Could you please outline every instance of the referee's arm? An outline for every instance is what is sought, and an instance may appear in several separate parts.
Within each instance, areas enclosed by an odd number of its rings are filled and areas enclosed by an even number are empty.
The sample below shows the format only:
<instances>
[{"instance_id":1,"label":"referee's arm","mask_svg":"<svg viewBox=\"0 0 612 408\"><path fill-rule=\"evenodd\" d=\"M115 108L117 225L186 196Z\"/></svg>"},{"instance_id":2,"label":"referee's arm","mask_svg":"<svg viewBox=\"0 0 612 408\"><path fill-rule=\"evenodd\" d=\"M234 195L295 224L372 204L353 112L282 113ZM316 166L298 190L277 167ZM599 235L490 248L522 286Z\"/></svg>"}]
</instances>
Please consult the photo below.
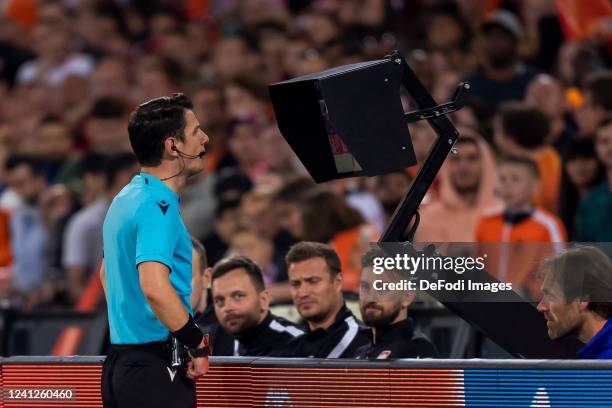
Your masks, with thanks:
<instances>
[{"instance_id":1,"label":"referee's arm","mask_svg":"<svg viewBox=\"0 0 612 408\"><path fill-rule=\"evenodd\" d=\"M158 320L168 328L172 333L182 328L189 321L189 315L185 307L178 296L176 291L170 282L169 275L169 268L165 265L158 262L151 261L147 262L143 262L138 265L140 285L144 295L151 308Z\"/></svg>"},{"instance_id":2,"label":"referee's arm","mask_svg":"<svg viewBox=\"0 0 612 408\"><path fill-rule=\"evenodd\" d=\"M204 336L199 330L188 313L170 282L169 275L169 268L162 263L150 261L138 264L140 285L145 297L156 317L184 344L188 344L183 339L189 337L193 340L193 326L201 337L188 347L195 348L209 348L208 336ZM196 358L192 357L187 366L187 376L193 380L205 374L209 368L208 357L200 357Z\"/></svg>"}]
</instances>

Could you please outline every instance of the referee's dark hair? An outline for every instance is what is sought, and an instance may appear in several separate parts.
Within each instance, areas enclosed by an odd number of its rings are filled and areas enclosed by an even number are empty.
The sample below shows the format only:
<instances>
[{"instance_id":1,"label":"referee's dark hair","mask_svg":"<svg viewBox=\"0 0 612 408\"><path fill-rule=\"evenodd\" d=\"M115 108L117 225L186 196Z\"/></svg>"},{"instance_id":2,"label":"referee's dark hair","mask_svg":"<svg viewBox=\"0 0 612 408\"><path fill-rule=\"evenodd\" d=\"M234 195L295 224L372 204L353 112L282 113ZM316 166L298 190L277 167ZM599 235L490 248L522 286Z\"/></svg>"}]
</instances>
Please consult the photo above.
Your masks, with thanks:
<instances>
[{"instance_id":1,"label":"referee's dark hair","mask_svg":"<svg viewBox=\"0 0 612 408\"><path fill-rule=\"evenodd\" d=\"M130 116L128 130L131 146L141 166L156 166L160 164L164 149L164 141L169 137L174 137L182 141L184 136L185 120L185 110L193 109L192 103L188 97L180 93L169 96L157 98L141 104Z\"/></svg>"},{"instance_id":2,"label":"referee's dark hair","mask_svg":"<svg viewBox=\"0 0 612 408\"><path fill-rule=\"evenodd\" d=\"M255 262L248 258L243 256L235 256L223 259L218 262L213 268L211 284L217 279L228 273L237 269L243 269L247 274L258 292L262 292L265 288L265 285L261 269Z\"/></svg>"},{"instance_id":3,"label":"referee's dark hair","mask_svg":"<svg viewBox=\"0 0 612 408\"><path fill-rule=\"evenodd\" d=\"M289 250L285 258L287 268L289 268L290 264L304 261L319 257L323 258L326 262L327 268L332 278L336 277L341 271L341 263L337 254L331 246L317 242L310 242L304 241L293 245Z\"/></svg>"}]
</instances>

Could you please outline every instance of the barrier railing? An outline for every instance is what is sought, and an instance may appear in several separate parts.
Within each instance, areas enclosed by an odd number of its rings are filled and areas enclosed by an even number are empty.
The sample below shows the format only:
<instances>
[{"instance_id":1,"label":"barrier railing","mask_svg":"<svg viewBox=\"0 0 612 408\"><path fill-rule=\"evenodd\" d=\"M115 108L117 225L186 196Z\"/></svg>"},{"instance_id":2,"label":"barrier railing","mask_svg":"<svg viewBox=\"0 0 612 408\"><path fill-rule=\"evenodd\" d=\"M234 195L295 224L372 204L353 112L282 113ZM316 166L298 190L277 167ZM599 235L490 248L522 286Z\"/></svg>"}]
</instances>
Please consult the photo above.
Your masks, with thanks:
<instances>
[{"instance_id":1,"label":"barrier railing","mask_svg":"<svg viewBox=\"0 0 612 408\"><path fill-rule=\"evenodd\" d=\"M540 360L409 360L383 361L251 358L213 358L209 374L197 382L198 407L211 407L446 407L612 407L612 361ZM3 388L1 407L101 407L100 386L101 365L105 357L12 357L0 360L1 368L0 383Z\"/></svg>"}]
</instances>

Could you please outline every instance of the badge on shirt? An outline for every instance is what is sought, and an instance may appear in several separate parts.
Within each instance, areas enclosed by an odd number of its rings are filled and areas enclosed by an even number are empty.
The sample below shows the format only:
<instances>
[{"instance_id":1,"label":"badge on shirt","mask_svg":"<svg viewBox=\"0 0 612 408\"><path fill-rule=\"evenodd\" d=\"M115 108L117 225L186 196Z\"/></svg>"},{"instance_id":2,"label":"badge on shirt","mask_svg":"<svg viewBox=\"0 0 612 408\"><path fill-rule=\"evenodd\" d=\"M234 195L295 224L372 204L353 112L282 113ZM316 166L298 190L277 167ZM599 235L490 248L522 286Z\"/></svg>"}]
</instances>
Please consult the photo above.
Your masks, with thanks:
<instances>
[{"instance_id":1,"label":"badge on shirt","mask_svg":"<svg viewBox=\"0 0 612 408\"><path fill-rule=\"evenodd\" d=\"M375 358L380 359L387 359L391 354L391 350L384 350Z\"/></svg>"}]
</instances>

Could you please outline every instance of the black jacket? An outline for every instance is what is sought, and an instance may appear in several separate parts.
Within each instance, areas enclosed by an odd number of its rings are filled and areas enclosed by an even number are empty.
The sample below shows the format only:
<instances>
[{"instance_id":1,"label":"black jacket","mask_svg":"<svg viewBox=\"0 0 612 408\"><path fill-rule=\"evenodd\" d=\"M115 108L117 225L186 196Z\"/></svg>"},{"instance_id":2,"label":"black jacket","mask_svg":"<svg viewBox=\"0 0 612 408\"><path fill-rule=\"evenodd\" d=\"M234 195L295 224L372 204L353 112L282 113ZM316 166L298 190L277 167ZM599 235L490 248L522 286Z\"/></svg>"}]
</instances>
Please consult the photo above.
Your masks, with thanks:
<instances>
[{"instance_id":1,"label":"black jacket","mask_svg":"<svg viewBox=\"0 0 612 408\"><path fill-rule=\"evenodd\" d=\"M408 318L397 323L376 329L376 344L371 344L363 347L358 350L358 357L366 359L409 358L434 358L439 355L434 345L423 334L415 334L414 327L412 319Z\"/></svg>"},{"instance_id":2,"label":"black jacket","mask_svg":"<svg viewBox=\"0 0 612 408\"><path fill-rule=\"evenodd\" d=\"M213 346L213 355L218 356L269 356L274 354L292 340L296 337L303 334L303 330L288 320L278 317L268 313L264 320L256 326L234 336L230 335L222 328L220 324L215 325L212 335L214 343Z\"/></svg>"},{"instance_id":3,"label":"black jacket","mask_svg":"<svg viewBox=\"0 0 612 408\"><path fill-rule=\"evenodd\" d=\"M370 344L369 329L365 328L355 317L351 312L344 304L337 314L334 323L327 329L317 329L312 331L306 326L306 333L302 336L296 338L289 343L285 349L281 351L280 355L287 357L337 358L354 358L358 349L363 346Z\"/></svg>"},{"instance_id":4,"label":"black jacket","mask_svg":"<svg viewBox=\"0 0 612 408\"><path fill-rule=\"evenodd\" d=\"M213 326L218 323L214 308L211 289L209 288L207 291L207 297L206 308L200 313L195 313L194 318L195 322L203 329L209 329Z\"/></svg>"}]
</instances>

